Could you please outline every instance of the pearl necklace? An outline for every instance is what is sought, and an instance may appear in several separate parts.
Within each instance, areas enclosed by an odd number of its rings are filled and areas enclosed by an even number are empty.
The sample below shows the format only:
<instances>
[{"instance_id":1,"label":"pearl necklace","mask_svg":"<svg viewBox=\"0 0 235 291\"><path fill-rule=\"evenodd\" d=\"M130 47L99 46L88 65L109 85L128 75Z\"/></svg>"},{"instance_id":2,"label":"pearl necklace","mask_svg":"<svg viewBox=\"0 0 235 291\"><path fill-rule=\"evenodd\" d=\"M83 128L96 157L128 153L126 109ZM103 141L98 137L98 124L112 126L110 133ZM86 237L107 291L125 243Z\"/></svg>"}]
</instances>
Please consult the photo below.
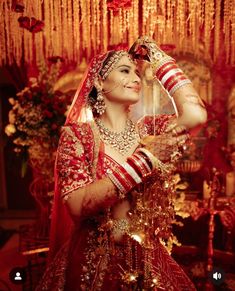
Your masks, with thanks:
<instances>
[{"instance_id":1,"label":"pearl necklace","mask_svg":"<svg viewBox=\"0 0 235 291\"><path fill-rule=\"evenodd\" d=\"M123 155L128 152L128 151L137 139L139 140L139 134L136 132L135 125L129 118L127 121L126 126L124 130L118 133L110 130L104 126L100 119L95 119L97 126L98 126L101 138L104 142L104 143L108 144L116 150L121 154Z\"/></svg>"}]
</instances>

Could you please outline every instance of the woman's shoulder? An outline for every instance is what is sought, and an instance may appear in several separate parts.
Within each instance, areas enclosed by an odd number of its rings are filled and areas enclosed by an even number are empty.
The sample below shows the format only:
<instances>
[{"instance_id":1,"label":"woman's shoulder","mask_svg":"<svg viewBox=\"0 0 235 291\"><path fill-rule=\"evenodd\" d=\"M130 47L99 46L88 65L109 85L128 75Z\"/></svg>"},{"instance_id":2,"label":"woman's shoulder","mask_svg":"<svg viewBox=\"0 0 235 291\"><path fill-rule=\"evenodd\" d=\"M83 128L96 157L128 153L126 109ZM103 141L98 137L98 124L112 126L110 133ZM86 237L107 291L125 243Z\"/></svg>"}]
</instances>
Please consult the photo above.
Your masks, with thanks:
<instances>
[{"instance_id":1,"label":"woman's shoulder","mask_svg":"<svg viewBox=\"0 0 235 291\"><path fill-rule=\"evenodd\" d=\"M63 126L62 129L65 130L70 129L68 128L72 129L71 128L81 132L84 131L89 130L91 127L91 122L77 122L73 121L73 122L68 123Z\"/></svg>"},{"instance_id":2,"label":"woman's shoulder","mask_svg":"<svg viewBox=\"0 0 235 291\"><path fill-rule=\"evenodd\" d=\"M75 138L81 141L84 144L93 142L94 136L91 122L72 122L65 125L61 128L61 135L65 134L68 135L73 136L73 138Z\"/></svg>"},{"instance_id":3,"label":"woman's shoulder","mask_svg":"<svg viewBox=\"0 0 235 291\"><path fill-rule=\"evenodd\" d=\"M71 131L75 133L76 135L80 137L80 136L89 135L89 133L92 133L92 126L91 122L71 122L66 124L61 128L61 130L62 132L67 131Z\"/></svg>"}]
</instances>

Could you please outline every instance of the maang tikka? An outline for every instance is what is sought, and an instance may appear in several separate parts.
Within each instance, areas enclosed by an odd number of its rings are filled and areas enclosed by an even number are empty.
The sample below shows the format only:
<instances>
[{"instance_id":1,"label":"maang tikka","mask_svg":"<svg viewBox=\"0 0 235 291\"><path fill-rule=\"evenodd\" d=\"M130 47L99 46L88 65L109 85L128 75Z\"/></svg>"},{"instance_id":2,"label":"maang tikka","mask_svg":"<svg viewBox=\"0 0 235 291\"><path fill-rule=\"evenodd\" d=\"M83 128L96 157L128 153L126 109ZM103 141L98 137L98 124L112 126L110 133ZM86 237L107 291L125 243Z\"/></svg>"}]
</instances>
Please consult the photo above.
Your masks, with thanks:
<instances>
[{"instance_id":1,"label":"maang tikka","mask_svg":"<svg viewBox=\"0 0 235 291\"><path fill-rule=\"evenodd\" d=\"M97 100L93 106L96 111L99 115L101 115L105 112L106 106L105 104L103 95L101 90L99 89L97 89Z\"/></svg>"}]
</instances>

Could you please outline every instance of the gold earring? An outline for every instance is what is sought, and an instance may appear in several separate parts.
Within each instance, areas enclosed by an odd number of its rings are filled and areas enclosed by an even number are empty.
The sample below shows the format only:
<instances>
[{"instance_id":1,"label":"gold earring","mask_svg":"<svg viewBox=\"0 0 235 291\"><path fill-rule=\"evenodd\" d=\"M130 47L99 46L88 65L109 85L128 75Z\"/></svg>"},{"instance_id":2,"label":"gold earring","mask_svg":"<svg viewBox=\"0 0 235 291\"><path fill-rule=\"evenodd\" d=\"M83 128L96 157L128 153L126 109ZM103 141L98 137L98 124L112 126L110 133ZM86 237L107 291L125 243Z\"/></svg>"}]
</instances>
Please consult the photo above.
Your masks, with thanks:
<instances>
[{"instance_id":1,"label":"gold earring","mask_svg":"<svg viewBox=\"0 0 235 291\"><path fill-rule=\"evenodd\" d=\"M94 103L94 108L99 115L101 115L105 112L106 106L104 100L104 96L103 98L102 91L99 89L97 89L97 100L95 104Z\"/></svg>"}]
</instances>

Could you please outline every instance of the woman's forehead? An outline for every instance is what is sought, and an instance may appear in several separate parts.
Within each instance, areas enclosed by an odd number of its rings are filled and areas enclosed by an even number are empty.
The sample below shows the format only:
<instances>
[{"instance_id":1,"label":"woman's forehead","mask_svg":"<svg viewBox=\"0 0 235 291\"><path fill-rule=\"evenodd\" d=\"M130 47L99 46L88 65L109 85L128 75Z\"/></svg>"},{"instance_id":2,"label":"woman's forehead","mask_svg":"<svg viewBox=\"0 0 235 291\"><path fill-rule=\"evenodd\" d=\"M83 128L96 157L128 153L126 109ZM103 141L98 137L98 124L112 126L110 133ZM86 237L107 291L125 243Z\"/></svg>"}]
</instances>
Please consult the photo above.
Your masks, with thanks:
<instances>
[{"instance_id":1,"label":"woman's forehead","mask_svg":"<svg viewBox=\"0 0 235 291\"><path fill-rule=\"evenodd\" d=\"M136 64L135 63L131 58L132 57L126 56L122 56L118 62L117 63L116 68L121 67L119 66L125 65L131 67L136 68Z\"/></svg>"}]
</instances>

